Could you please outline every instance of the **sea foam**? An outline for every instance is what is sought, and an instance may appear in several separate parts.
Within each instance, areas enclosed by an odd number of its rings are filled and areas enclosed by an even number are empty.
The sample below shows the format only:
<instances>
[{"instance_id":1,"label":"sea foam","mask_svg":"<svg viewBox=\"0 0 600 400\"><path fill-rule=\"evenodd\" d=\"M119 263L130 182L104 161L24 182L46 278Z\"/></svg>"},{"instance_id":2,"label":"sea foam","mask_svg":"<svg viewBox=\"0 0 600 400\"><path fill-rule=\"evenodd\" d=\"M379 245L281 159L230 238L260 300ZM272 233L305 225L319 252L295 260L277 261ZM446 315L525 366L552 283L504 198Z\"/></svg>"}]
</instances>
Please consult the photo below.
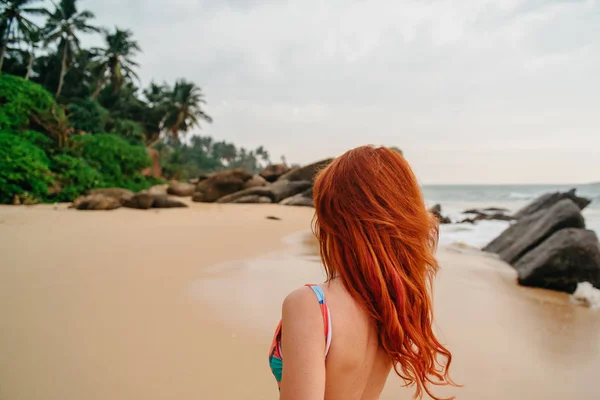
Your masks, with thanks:
<instances>
[{"instance_id":1,"label":"sea foam","mask_svg":"<svg viewBox=\"0 0 600 400\"><path fill-rule=\"evenodd\" d=\"M600 289L595 288L591 283L587 282L580 282L577 286L576 291L570 296L572 302L576 304L584 305L594 309L600 309Z\"/></svg>"}]
</instances>

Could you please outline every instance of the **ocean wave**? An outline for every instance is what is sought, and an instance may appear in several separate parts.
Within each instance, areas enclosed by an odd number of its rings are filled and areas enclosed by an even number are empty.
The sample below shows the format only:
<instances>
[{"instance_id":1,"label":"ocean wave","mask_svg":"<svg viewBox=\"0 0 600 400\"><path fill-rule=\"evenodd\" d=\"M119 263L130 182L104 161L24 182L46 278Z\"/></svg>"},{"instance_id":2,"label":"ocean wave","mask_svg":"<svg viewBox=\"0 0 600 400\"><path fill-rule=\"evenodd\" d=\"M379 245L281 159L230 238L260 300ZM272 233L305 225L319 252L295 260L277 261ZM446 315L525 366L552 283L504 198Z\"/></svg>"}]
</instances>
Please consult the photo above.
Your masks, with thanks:
<instances>
[{"instance_id":1,"label":"ocean wave","mask_svg":"<svg viewBox=\"0 0 600 400\"><path fill-rule=\"evenodd\" d=\"M580 304L588 306L588 307L597 309L600 308L600 289L595 288L591 283L587 282L580 282L577 286L576 290L571 296L571 301L576 304Z\"/></svg>"},{"instance_id":2,"label":"ocean wave","mask_svg":"<svg viewBox=\"0 0 600 400\"><path fill-rule=\"evenodd\" d=\"M537 196L534 194L528 193L510 192L508 197L512 199L519 200L530 200L535 198Z\"/></svg>"}]
</instances>

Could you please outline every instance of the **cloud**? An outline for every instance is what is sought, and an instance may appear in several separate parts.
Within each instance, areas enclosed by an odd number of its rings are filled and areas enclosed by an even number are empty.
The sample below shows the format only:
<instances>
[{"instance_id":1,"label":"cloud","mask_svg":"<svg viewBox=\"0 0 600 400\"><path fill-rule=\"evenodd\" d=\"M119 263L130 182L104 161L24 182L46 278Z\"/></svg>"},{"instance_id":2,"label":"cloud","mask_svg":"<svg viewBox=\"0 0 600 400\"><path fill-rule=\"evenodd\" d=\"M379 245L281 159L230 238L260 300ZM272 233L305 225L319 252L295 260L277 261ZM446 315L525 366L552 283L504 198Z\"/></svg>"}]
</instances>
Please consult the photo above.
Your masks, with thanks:
<instances>
[{"instance_id":1,"label":"cloud","mask_svg":"<svg viewBox=\"0 0 600 400\"><path fill-rule=\"evenodd\" d=\"M477 181L508 182L533 181L542 182L599 180L583 159L593 157L599 146L597 107L600 102L600 0L565 1L517 0L435 0L429 1L407 0L278 0L146 1L86 0L81 5L93 10L103 24L132 28L144 51L140 58L142 79L173 80L181 75L197 81L206 92L209 110L216 122L200 131L250 147L263 145L275 154L285 154L288 160L304 163L365 143L391 144L403 148L424 182L460 182ZM564 162L546 165L526 174L518 172L530 166L523 154L537 151L536 156L556 158L564 148ZM488 168L482 168L479 160L489 160ZM515 168L501 168L516 163Z\"/></svg>"}]
</instances>

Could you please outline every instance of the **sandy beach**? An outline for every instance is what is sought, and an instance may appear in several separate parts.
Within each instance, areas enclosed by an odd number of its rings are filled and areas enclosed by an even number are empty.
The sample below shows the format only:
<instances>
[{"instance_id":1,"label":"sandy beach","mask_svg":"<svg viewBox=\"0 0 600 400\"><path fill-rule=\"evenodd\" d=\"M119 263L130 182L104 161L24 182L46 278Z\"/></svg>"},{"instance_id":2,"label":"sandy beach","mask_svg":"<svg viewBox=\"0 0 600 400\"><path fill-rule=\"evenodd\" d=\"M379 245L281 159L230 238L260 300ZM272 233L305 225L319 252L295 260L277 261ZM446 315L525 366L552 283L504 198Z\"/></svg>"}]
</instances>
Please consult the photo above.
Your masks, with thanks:
<instances>
[{"instance_id":1,"label":"sandy beach","mask_svg":"<svg viewBox=\"0 0 600 400\"><path fill-rule=\"evenodd\" d=\"M121 209L109 212L86 212L71 210L66 205L0 208L0 400L158 399L277 399L276 385L267 365L267 352L280 312L282 298L291 290L305 283L322 281L323 277L310 234L311 208L270 205L222 205L194 203L187 209L148 211ZM600 391L595 380L600 369L600 312L571 304L566 294L518 287L513 269L496 259L465 246L451 245L438 249L442 270L435 284L436 315L441 337L455 355L453 378L465 388L441 390L436 393L456 395L458 399L597 399ZM397 379L390 379L381 399L410 399L413 391L401 388Z\"/></svg>"}]
</instances>

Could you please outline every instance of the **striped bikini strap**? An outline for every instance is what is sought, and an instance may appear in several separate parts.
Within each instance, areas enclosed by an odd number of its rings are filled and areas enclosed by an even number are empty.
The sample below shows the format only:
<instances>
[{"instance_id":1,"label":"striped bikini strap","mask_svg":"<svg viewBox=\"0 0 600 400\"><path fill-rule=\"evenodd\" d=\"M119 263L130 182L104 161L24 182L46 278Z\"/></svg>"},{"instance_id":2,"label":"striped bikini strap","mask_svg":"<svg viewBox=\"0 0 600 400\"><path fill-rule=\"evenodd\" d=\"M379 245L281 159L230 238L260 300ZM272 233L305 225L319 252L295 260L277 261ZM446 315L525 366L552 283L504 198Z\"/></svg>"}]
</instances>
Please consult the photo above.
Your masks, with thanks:
<instances>
[{"instance_id":1,"label":"striped bikini strap","mask_svg":"<svg viewBox=\"0 0 600 400\"><path fill-rule=\"evenodd\" d=\"M332 330L331 317L328 306L326 302L325 295L323 289L318 285L310 284L305 285L310 287L315 294L318 300L323 317L324 325L324 332L326 343L325 356L327 356L331 344L332 336Z\"/></svg>"}]
</instances>

